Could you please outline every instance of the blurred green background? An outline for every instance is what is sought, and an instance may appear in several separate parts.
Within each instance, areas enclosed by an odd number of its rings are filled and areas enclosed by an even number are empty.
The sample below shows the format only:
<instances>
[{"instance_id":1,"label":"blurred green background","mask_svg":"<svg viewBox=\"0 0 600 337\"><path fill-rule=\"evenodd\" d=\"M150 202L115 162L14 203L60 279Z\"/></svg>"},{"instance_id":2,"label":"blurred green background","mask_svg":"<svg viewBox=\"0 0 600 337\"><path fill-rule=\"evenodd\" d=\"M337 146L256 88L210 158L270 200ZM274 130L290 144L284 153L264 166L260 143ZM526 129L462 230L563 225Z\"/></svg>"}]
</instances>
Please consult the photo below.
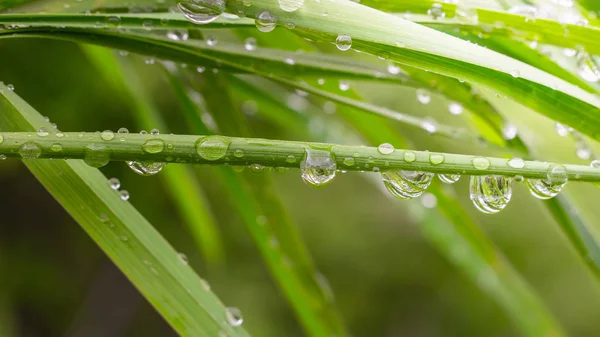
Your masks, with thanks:
<instances>
[{"instance_id":1,"label":"blurred green background","mask_svg":"<svg viewBox=\"0 0 600 337\"><path fill-rule=\"evenodd\" d=\"M517 331L497 305L454 267L421 235L418 223L426 213L436 211L422 207L420 200L398 201L383 193L375 173L341 173L331 185L318 190L304 184L297 169L285 173L261 172L274 175L279 195L303 236L318 269L328 279L338 305L353 336L515 336ZM7 336L175 336L173 331L18 160L0 161L0 325ZM214 172L231 168L199 167L197 173L219 225L226 247L226 264L219 268L207 268L174 207L172 196L166 193L161 176L139 177L122 163L112 163L101 169L107 177L118 177L131 195L130 202L180 251L185 253L198 273L209 281L214 292L227 304L241 308L245 327L255 336L291 337L304 336L289 307L269 275L247 231L214 176ZM540 201L530 196L522 184L515 184L513 200L498 216L478 213L468 199L468 179L464 178L450 188L508 259L534 288L571 336L598 336L597 318L600 314L600 289ZM75 43L37 40L0 41L0 80L14 85L16 92L63 131L95 131L125 127L138 132L127 95L106 81ZM543 159L586 164L575 156L573 143L554 134L552 122L511 102L498 99L496 103L515 115L509 116ZM447 102L437 95L426 109L414 99L414 90L391 86L354 83L373 102L416 115L432 115L447 124L462 125L460 119L447 113ZM129 54L132 61L174 133L186 132L172 91L158 63L146 66L142 57ZM394 126L416 144L416 149L475 154L495 154L490 149L452 142L425 133ZM565 190L576 198L580 213L594 224L600 215L596 205L600 194L594 186L572 183ZM248 116L248 123L259 137L321 141L271 125L259 116Z\"/></svg>"}]
</instances>

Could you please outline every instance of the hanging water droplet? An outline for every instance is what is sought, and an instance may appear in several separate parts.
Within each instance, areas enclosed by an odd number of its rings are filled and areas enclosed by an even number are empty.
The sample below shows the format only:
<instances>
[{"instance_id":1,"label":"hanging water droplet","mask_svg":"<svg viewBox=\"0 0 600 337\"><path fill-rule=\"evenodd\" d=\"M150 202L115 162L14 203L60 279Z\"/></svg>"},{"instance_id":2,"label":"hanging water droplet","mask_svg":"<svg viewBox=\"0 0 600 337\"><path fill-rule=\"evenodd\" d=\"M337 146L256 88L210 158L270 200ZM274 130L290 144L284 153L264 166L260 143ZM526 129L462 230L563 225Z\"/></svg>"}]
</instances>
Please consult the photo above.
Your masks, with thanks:
<instances>
[{"instance_id":1,"label":"hanging water droplet","mask_svg":"<svg viewBox=\"0 0 600 337\"><path fill-rule=\"evenodd\" d=\"M449 110L452 115L458 115L462 114L464 109L462 105L459 103L455 102L451 102L449 105Z\"/></svg>"},{"instance_id":2,"label":"hanging water droplet","mask_svg":"<svg viewBox=\"0 0 600 337\"><path fill-rule=\"evenodd\" d=\"M395 150L394 146L388 143L382 143L384 144L380 144L377 149L379 153L386 155L393 153Z\"/></svg>"},{"instance_id":3,"label":"hanging water droplet","mask_svg":"<svg viewBox=\"0 0 600 337\"><path fill-rule=\"evenodd\" d=\"M504 139L508 140L512 140L513 139L517 136L518 132L517 127L514 125L509 123L505 123L504 128L503 126L502 132Z\"/></svg>"},{"instance_id":4,"label":"hanging water droplet","mask_svg":"<svg viewBox=\"0 0 600 337\"><path fill-rule=\"evenodd\" d=\"M130 196L129 192L126 190L122 190L119 194L121 200L125 201L129 200Z\"/></svg>"},{"instance_id":5,"label":"hanging water droplet","mask_svg":"<svg viewBox=\"0 0 600 337\"><path fill-rule=\"evenodd\" d=\"M343 91L345 91L349 90L350 86L350 85L349 81L345 80L340 80L339 83L339 89Z\"/></svg>"},{"instance_id":6,"label":"hanging water droplet","mask_svg":"<svg viewBox=\"0 0 600 337\"><path fill-rule=\"evenodd\" d=\"M271 12L267 11L261 11L263 12L259 13L255 21L255 24L258 30L262 32L270 32L275 29L276 23L276 19Z\"/></svg>"},{"instance_id":7,"label":"hanging water droplet","mask_svg":"<svg viewBox=\"0 0 600 337\"><path fill-rule=\"evenodd\" d=\"M429 155L429 160L432 165L437 165L442 164L445 160L445 159L444 155L440 154L433 153Z\"/></svg>"},{"instance_id":8,"label":"hanging water droplet","mask_svg":"<svg viewBox=\"0 0 600 337\"><path fill-rule=\"evenodd\" d=\"M307 147L305 157L301 163L300 167L302 172L302 178L308 185L316 187L324 186L332 181L336 173L336 163L332 154L328 151L311 149Z\"/></svg>"},{"instance_id":9,"label":"hanging water droplet","mask_svg":"<svg viewBox=\"0 0 600 337\"><path fill-rule=\"evenodd\" d=\"M43 137L48 136L49 134L48 130L46 128L42 127L38 129L37 134L38 136Z\"/></svg>"},{"instance_id":10,"label":"hanging water droplet","mask_svg":"<svg viewBox=\"0 0 600 337\"><path fill-rule=\"evenodd\" d=\"M84 155L84 159L83 159L85 163L92 167L99 168L104 166L109 163L110 158L109 154L106 150L106 146L99 144L91 144L86 146Z\"/></svg>"},{"instance_id":11,"label":"hanging water droplet","mask_svg":"<svg viewBox=\"0 0 600 337\"><path fill-rule=\"evenodd\" d=\"M188 20L196 24L207 24L212 22L216 20L226 9L225 4L225 0L195 0L192 2L182 2L178 3L178 6L181 11Z\"/></svg>"},{"instance_id":12,"label":"hanging water droplet","mask_svg":"<svg viewBox=\"0 0 600 337\"><path fill-rule=\"evenodd\" d=\"M236 327L241 326L243 322L243 318L240 309L239 309L235 307L227 307L226 310L226 317L228 322L231 326Z\"/></svg>"},{"instance_id":13,"label":"hanging water droplet","mask_svg":"<svg viewBox=\"0 0 600 337\"><path fill-rule=\"evenodd\" d=\"M471 176L470 185L470 198L477 209L484 213L491 214L496 213L504 209L511 199L512 195L512 179L504 176L496 175L490 175L486 176Z\"/></svg>"},{"instance_id":14,"label":"hanging water droplet","mask_svg":"<svg viewBox=\"0 0 600 337\"><path fill-rule=\"evenodd\" d=\"M119 179L113 177L108 180L108 183L112 190L118 190L120 188L121 184Z\"/></svg>"},{"instance_id":15,"label":"hanging water droplet","mask_svg":"<svg viewBox=\"0 0 600 337\"><path fill-rule=\"evenodd\" d=\"M3 154L0 154L0 160L6 160L7 158L7 156Z\"/></svg>"},{"instance_id":16,"label":"hanging water droplet","mask_svg":"<svg viewBox=\"0 0 600 337\"><path fill-rule=\"evenodd\" d=\"M442 5L438 3L434 3L430 9L428 9L427 14L432 18L435 20L446 17L446 13L444 12L443 7Z\"/></svg>"},{"instance_id":17,"label":"hanging water droplet","mask_svg":"<svg viewBox=\"0 0 600 337\"><path fill-rule=\"evenodd\" d=\"M163 151L165 147L165 143L164 140L160 139L149 139L141 146L143 151L150 154L154 154L159 153Z\"/></svg>"},{"instance_id":18,"label":"hanging water droplet","mask_svg":"<svg viewBox=\"0 0 600 337\"><path fill-rule=\"evenodd\" d=\"M36 143L31 141L27 141L21 147L20 146L19 153L23 159L34 159L38 158L41 154L42 150L40 146Z\"/></svg>"},{"instance_id":19,"label":"hanging water droplet","mask_svg":"<svg viewBox=\"0 0 600 337\"><path fill-rule=\"evenodd\" d=\"M435 174L427 172L407 171L390 171L381 173L384 185L392 195L400 199L405 199L416 198L422 194L430 184Z\"/></svg>"},{"instance_id":20,"label":"hanging water droplet","mask_svg":"<svg viewBox=\"0 0 600 337\"><path fill-rule=\"evenodd\" d=\"M477 157L472 160L473 165L476 169L481 170L485 170L489 168L491 164L491 162L486 158L481 157Z\"/></svg>"},{"instance_id":21,"label":"hanging water droplet","mask_svg":"<svg viewBox=\"0 0 600 337\"><path fill-rule=\"evenodd\" d=\"M549 199L556 196L561 190L565 183L561 184L554 184L545 179L527 179L525 183L532 195L537 198L545 200L545 199Z\"/></svg>"},{"instance_id":22,"label":"hanging water droplet","mask_svg":"<svg viewBox=\"0 0 600 337\"><path fill-rule=\"evenodd\" d=\"M350 36L346 35L338 35L336 39L336 46L339 50L344 51L346 51L350 49L352 45L352 39Z\"/></svg>"},{"instance_id":23,"label":"hanging water droplet","mask_svg":"<svg viewBox=\"0 0 600 337\"><path fill-rule=\"evenodd\" d=\"M115 135L114 135L113 131L109 130L106 130L101 133L101 138L106 141L110 141L110 140L114 139Z\"/></svg>"},{"instance_id":24,"label":"hanging water droplet","mask_svg":"<svg viewBox=\"0 0 600 337\"><path fill-rule=\"evenodd\" d=\"M207 136L199 139L196 143L196 149L198 154L204 159L212 161L217 160L225 156L230 141L226 138L218 136Z\"/></svg>"},{"instance_id":25,"label":"hanging water droplet","mask_svg":"<svg viewBox=\"0 0 600 337\"><path fill-rule=\"evenodd\" d=\"M452 184L456 182L460 179L460 175L458 174L438 174L438 176L439 180L443 182L448 184Z\"/></svg>"},{"instance_id":26,"label":"hanging water droplet","mask_svg":"<svg viewBox=\"0 0 600 337\"><path fill-rule=\"evenodd\" d=\"M251 38L247 38L244 42L244 48L248 51L253 51L255 50L257 46L257 42L255 38L249 37Z\"/></svg>"},{"instance_id":27,"label":"hanging water droplet","mask_svg":"<svg viewBox=\"0 0 600 337\"><path fill-rule=\"evenodd\" d=\"M523 159L519 158L512 158L507 162L508 166L512 167L513 168L520 169L525 167L525 162Z\"/></svg>"},{"instance_id":28,"label":"hanging water droplet","mask_svg":"<svg viewBox=\"0 0 600 337\"><path fill-rule=\"evenodd\" d=\"M167 164L164 162L132 161L127 161L127 166L131 169L136 173L143 176L149 176L154 175L160 172Z\"/></svg>"},{"instance_id":29,"label":"hanging water droplet","mask_svg":"<svg viewBox=\"0 0 600 337\"><path fill-rule=\"evenodd\" d=\"M280 8L285 11L288 12L292 12L297 10L302 7L303 3L304 5L304 0L278 0Z\"/></svg>"},{"instance_id":30,"label":"hanging water droplet","mask_svg":"<svg viewBox=\"0 0 600 337\"><path fill-rule=\"evenodd\" d=\"M417 89L416 93L417 95L417 100L422 104L429 104L431 100L431 95L429 91L425 89Z\"/></svg>"},{"instance_id":31,"label":"hanging water droplet","mask_svg":"<svg viewBox=\"0 0 600 337\"><path fill-rule=\"evenodd\" d=\"M593 56L586 52L582 50L577 53L577 60L578 70L580 77L589 82L594 83L598 82L600 79L600 69L596 61Z\"/></svg>"}]
</instances>

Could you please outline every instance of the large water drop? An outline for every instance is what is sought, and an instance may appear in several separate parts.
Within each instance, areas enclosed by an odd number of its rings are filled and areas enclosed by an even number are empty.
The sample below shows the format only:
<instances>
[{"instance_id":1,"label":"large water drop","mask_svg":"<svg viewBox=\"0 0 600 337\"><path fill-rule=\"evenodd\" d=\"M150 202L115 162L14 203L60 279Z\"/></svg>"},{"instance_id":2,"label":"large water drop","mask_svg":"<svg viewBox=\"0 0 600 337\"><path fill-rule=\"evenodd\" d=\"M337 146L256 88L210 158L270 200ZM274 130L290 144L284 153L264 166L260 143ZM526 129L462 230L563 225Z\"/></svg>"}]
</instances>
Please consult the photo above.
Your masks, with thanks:
<instances>
[{"instance_id":1,"label":"large water drop","mask_svg":"<svg viewBox=\"0 0 600 337\"><path fill-rule=\"evenodd\" d=\"M504 209L511 199L512 193L512 179L504 176L496 175L489 175L485 176L472 176L470 182L470 198L477 209L484 213L491 214L496 213Z\"/></svg>"},{"instance_id":2,"label":"large water drop","mask_svg":"<svg viewBox=\"0 0 600 337\"><path fill-rule=\"evenodd\" d=\"M309 186L323 186L332 181L336 173L336 163L332 154L328 151L311 149L307 147L305 159L301 162L300 167L302 171L302 178Z\"/></svg>"},{"instance_id":3,"label":"large water drop","mask_svg":"<svg viewBox=\"0 0 600 337\"><path fill-rule=\"evenodd\" d=\"M419 197L427 188L430 184L434 176L434 173L413 171L401 171L390 171L382 173L383 181L384 185L392 195L400 199L409 199Z\"/></svg>"},{"instance_id":4,"label":"large water drop","mask_svg":"<svg viewBox=\"0 0 600 337\"><path fill-rule=\"evenodd\" d=\"M143 162L137 161L127 161L128 167L132 169L136 173L143 176L149 176L154 175L158 173L166 166L166 162L153 162L141 161Z\"/></svg>"},{"instance_id":5,"label":"large water drop","mask_svg":"<svg viewBox=\"0 0 600 337\"><path fill-rule=\"evenodd\" d=\"M192 2L181 2L177 4L179 8L187 19L192 22L196 24L206 24L210 23L214 21L224 12L226 8L225 4L225 0L195 0Z\"/></svg>"},{"instance_id":6,"label":"large water drop","mask_svg":"<svg viewBox=\"0 0 600 337\"><path fill-rule=\"evenodd\" d=\"M217 136L207 136L209 137L200 138L196 143L196 149L198 154L204 159L212 161L217 160L225 156L228 146L228 142L226 138Z\"/></svg>"}]
</instances>

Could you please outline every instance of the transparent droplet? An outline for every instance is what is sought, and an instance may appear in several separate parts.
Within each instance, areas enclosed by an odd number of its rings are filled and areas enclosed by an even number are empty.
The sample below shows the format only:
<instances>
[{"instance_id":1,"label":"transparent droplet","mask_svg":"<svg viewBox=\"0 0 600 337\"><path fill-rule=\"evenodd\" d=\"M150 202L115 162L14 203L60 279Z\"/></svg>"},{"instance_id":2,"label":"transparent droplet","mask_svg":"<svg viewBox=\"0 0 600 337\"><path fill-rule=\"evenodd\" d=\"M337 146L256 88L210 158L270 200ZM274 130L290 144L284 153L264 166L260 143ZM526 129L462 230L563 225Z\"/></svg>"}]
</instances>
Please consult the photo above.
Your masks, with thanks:
<instances>
[{"instance_id":1,"label":"transparent droplet","mask_svg":"<svg viewBox=\"0 0 600 337\"><path fill-rule=\"evenodd\" d=\"M556 133L560 136L566 136L570 133L569 128L560 123L556 123L555 128L556 126Z\"/></svg>"},{"instance_id":2,"label":"transparent droplet","mask_svg":"<svg viewBox=\"0 0 600 337\"><path fill-rule=\"evenodd\" d=\"M0 154L0 160L6 160L7 158L7 156L3 154Z\"/></svg>"},{"instance_id":3,"label":"transparent droplet","mask_svg":"<svg viewBox=\"0 0 600 337\"><path fill-rule=\"evenodd\" d=\"M389 63L387 69L389 74L394 75L398 75L400 73L401 69L400 67L392 63Z\"/></svg>"},{"instance_id":4,"label":"transparent droplet","mask_svg":"<svg viewBox=\"0 0 600 337\"><path fill-rule=\"evenodd\" d=\"M166 34L167 38L173 41L187 41L189 38L189 34L187 30L168 30Z\"/></svg>"},{"instance_id":5,"label":"transparent droplet","mask_svg":"<svg viewBox=\"0 0 600 337\"><path fill-rule=\"evenodd\" d=\"M462 105L459 103L455 102L451 102L449 105L449 112L453 115L458 115L462 114L464 109Z\"/></svg>"},{"instance_id":6,"label":"transparent droplet","mask_svg":"<svg viewBox=\"0 0 600 337\"><path fill-rule=\"evenodd\" d=\"M123 128L119 128L117 132L117 133L121 134L125 134L129 133L129 130L127 128L121 127Z\"/></svg>"},{"instance_id":7,"label":"transparent droplet","mask_svg":"<svg viewBox=\"0 0 600 337\"><path fill-rule=\"evenodd\" d=\"M209 46L213 46L217 45L218 41L216 37L212 36L207 36L206 39L206 44Z\"/></svg>"},{"instance_id":8,"label":"transparent droplet","mask_svg":"<svg viewBox=\"0 0 600 337\"><path fill-rule=\"evenodd\" d=\"M43 137L48 136L49 134L48 130L46 128L42 127L38 129L37 134L38 136Z\"/></svg>"},{"instance_id":9,"label":"transparent droplet","mask_svg":"<svg viewBox=\"0 0 600 337\"><path fill-rule=\"evenodd\" d=\"M429 157L429 160L432 165L437 165L442 164L445 160L445 159L444 155L435 153L431 153Z\"/></svg>"},{"instance_id":10,"label":"transparent droplet","mask_svg":"<svg viewBox=\"0 0 600 337\"><path fill-rule=\"evenodd\" d=\"M384 144L380 144L377 149L379 153L386 155L393 153L395 150L394 146L388 143L382 143Z\"/></svg>"},{"instance_id":11,"label":"transparent droplet","mask_svg":"<svg viewBox=\"0 0 600 337\"><path fill-rule=\"evenodd\" d=\"M111 16L107 17L106 21L109 27L116 28L120 26L121 20L119 16Z\"/></svg>"},{"instance_id":12,"label":"transparent droplet","mask_svg":"<svg viewBox=\"0 0 600 337\"><path fill-rule=\"evenodd\" d=\"M302 172L302 178L308 185L318 187L323 186L331 182L335 176L336 172L336 163L331 152L322 150L316 150L307 148L305 157L301 163L300 167Z\"/></svg>"},{"instance_id":13,"label":"transparent droplet","mask_svg":"<svg viewBox=\"0 0 600 337\"><path fill-rule=\"evenodd\" d=\"M515 125L508 123L506 123L503 128L502 131L502 132L504 139L508 140L512 140L513 139L517 136L518 132L517 128Z\"/></svg>"},{"instance_id":14,"label":"transparent droplet","mask_svg":"<svg viewBox=\"0 0 600 337\"><path fill-rule=\"evenodd\" d=\"M600 79L600 69L596 61L593 56L583 50L578 52L577 56L577 60L578 70L580 77L589 82L594 83L598 82Z\"/></svg>"},{"instance_id":15,"label":"transparent droplet","mask_svg":"<svg viewBox=\"0 0 600 337\"><path fill-rule=\"evenodd\" d=\"M255 38L250 38L252 37L248 38L244 41L244 48L248 51L253 51L255 50L257 46L257 42Z\"/></svg>"},{"instance_id":16,"label":"transparent droplet","mask_svg":"<svg viewBox=\"0 0 600 337\"><path fill-rule=\"evenodd\" d=\"M293 155L291 154L286 157L286 162L291 163L295 163L296 161L296 157Z\"/></svg>"},{"instance_id":17,"label":"transparent droplet","mask_svg":"<svg viewBox=\"0 0 600 337\"><path fill-rule=\"evenodd\" d=\"M131 169L136 173L143 176L149 176L154 175L158 173L166 166L166 162L136 161L127 161L127 166Z\"/></svg>"},{"instance_id":18,"label":"transparent droplet","mask_svg":"<svg viewBox=\"0 0 600 337\"><path fill-rule=\"evenodd\" d=\"M110 130L106 130L101 133L101 138L106 141L110 141L110 140L114 139L115 136L113 131Z\"/></svg>"},{"instance_id":19,"label":"transparent droplet","mask_svg":"<svg viewBox=\"0 0 600 337\"><path fill-rule=\"evenodd\" d=\"M417 100L422 104L429 104L431 101L431 95L429 91L425 89L418 89L416 92L417 96Z\"/></svg>"},{"instance_id":20,"label":"transparent droplet","mask_svg":"<svg viewBox=\"0 0 600 337\"><path fill-rule=\"evenodd\" d=\"M52 144L50 148L52 150L50 151L57 152L61 152L63 150L63 146L62 145L58 143L53 143L55 144Z\"/></svg>"},{"instance_id":21,"label":"transparent droplet","mask_svg":"<svg viewBox=\"0 0 600 337\"><path fill-rule=\"evenodd\" d=\"M110 178L108 181L109 186L114 190L118 190L120 188L121 184L119 179L112 177L114 178Z\"/></svg>"},{"instance_id":22,"label":"transparent droplet","mask_svg":"<svg viewBox=\"0 0 600 337\"><path fill-rule=\"evenodd\" d=\"M590 159L592 154L592 151L584 141L577 141L575 145L577 157L581 159L586 160Z\"/></svg>"},{"instance_id":23,"label":"transparent droplet","mask_svg":"<svg viewBox=\"0 0 600 337\"><path fill-rule=\"evenodd\" d=\"M106 146L99 144L91 144L86 146L84 156L84 162L92 167L99 168L104 166L109 163L110 158L109 154L106 150Z\"/></svg>"},{"instance_id":24,"label":"transparent droplet","mask_svg":"<svg viewBox=\"0 0 600 337\"><path fill-rule=\"evenodd\" d=\"M409 163L414 162L416 159L416 154L414 152L410 151L406 151L403 156L405 161Z\"/></svg>"},{"instance_id":25,"label":"transparent droplet","mask_svg":"<svg viewBox=\"0 0 600 337\"><path fill-rule=\"evenodd\" d=\"M19 149L19 153L23 159L37 159L41 154L42 150L39 144L36 143L31 141L28 141L23 144Z\"/></svg>"},{"instance_id":26,"label":"transparent droplet","mask_svg":"<svg viewBox=\"0 0 600 337\"><path fill-rule=\"evenodd\" d=\"M343 164L347 166L351 166L355 165L355 159L351 157L346 157L345 159L344 157Z\"/></svg>"},{"instance_id":27,"label":"transparent droplet","mask_svg":"<svg viewBox=\"0 0 600 337\"><path fill-rule=\"evenodd\" d=\"M234 152L234 156L237 158L242 158L244 155L244 153L242 149L236 149Z\"/></svg>"},{"instance_id":28,"label":"transparent droplet","mask_svg":"<svg viewBox=\"0 0 600 337\"><path fill-rule=\"evenodd\" d=\"M345 91L349 90L350 86L350 85L349 81L345 80L340 80L339 83L339 89L343 91Z\"/></svg>"},{"instance_id":29,"label":"transparent droplet","mask_svg":"<svg viewBox=\"0 0 600 337\"><path fill-rule=\"evenodd\" d=\"M456 182L460 179L460 175L458 174L438 174L438 178L443 182L448 184L452 184Z\"/></svg>"},{"instance_id":30,"label":"transparent droplet","mask_svg":"<svg viewBox=\"0 0 600 337\"><path fill-rule=\"evenodd\" d=\"M525 162L523 159L519 158L513 158L509 160L507 164L511 167L513 168L520 169L525 167Z\"/></svg>"},{"instance_id":31,"label":"transparent droplet","mask_svg":"<svg viewBox=\"0 0 600 337\"><path fill-rule=\"evenodd\" d=\"M304 5L304 0L278 0L280 8L285 11L288 12L292 12L297 10L302 7L303 3Z\"/></svg>"},{"instance_id":32,"label":"transparent droplet","mask_svg":"<svg viewBox=\"0 0 600 337\"><path fill-rule=\"evenodd\" d=\"M196 24L207 24L212 22L216 20L225 10L225 0L195 0L192 2L182 2L178 3L178 6L181 11L188 20Z\"/></svg>"},{"instance_id":33,"label":"transparent droplet","mask_svg":"<svg viewBox=\"0 0 600 337\"><path fill-rule=\"evenodd\" d=\"M160 131L159 130L155 128L154 130L153 128L150 132L150 134L154 136L158 136L160 133Z\"/></svg>"},{"instance_id":34,"label":"transparent droplet","mask_svg":"<svg viewBox=\"0 0 600 337\"><path fill-rule=\"evenodd\" d=\"M6 85L9 91L14 91L15 89L14 85L12 84L8 84Z\"/></svg>"},{"instance_id":35,"label":"transparent droplet","mask_svg":"<svg viewBox=\"0 0 600 337\"><path fill-rule=\"evenodd\" d=\"M427 172L407 171L390 171L381 173L382 175L384 185L392 195L400 199L406 199L415 198L421 195L427 188L430 184L435 174Z\"/></svg>"},{"instance_id":36,"label":"transparent droplet","mask_svg":"<svg viewBox=\"0 0 600 337\"><path fill-rule=\"evenodd\" d=\"M141 146L143 151L150 154L154 154L159 153L163 151L165 147L165 143L164 140L160 139L149 139Z\"/></svg>"},{"instance_id":37,"label":"transparent droplet","mask_svg":"<svg viewBox=\"0 0 600 337\"><path fill-rule=\"evenodd\" d=\"M130 196L129 192L126 190L122 190L119 194L121 200L125 201L129 200Z\"/></svg>"},{"instance_id":38,"label":"transparent droplet","mask_svg":"<svg viewBox=\"0 0 600 337\"><path fill-rule=\"evenodd\" d=\"M261 11L263 12L259 13L255 21L255 24L258 30L262 32L270 32L275 29L276 23L276 19L271 12L267 11Z\"/></svg>"},{"instance_id":39,"label":"transparent droplet","mask_svg":"<svg viewBox=\"0 0 600 337\"><path fill-rule=\"evenodd\" d=\"M489 168L491 164L491 162L486 158L481 157L477 157L472 160L473 165L476 169L481 170L485 170Z\"/></svg>"},{"instance_id":40,"label":"transparent droplet","mask_svg":"<svg viewBox=\"0 0 600 337\"><path fill-rule=\"evenodd\" d=\"M234 327L241 326L243 322L243 318L240 309L239 309L235 307L227 307L226 310L226 317L229 324Z\"/></svg>"},{"instance_id":41,"label":"transparent droplet","mask_svg":"<svg viewBox=\"0 0 600 337\"><path fill-rule=\"evenodd\" d=\"M229 141L226 138L218 136L207 136L209 137L200 138L196 143L196 149L198 154L204 159L212 161L217 160L225 156L228 146Z\"/></svg>"},{"instance_id":42,"label":"transparent droplet","mask_svg":"<svg viewBox=\"0 0 600 337\"><path fill-rule=\"evenodd\" d=\"M435 20L446 17L446 13L444 12L443 7L442 5L438 3L434 3L430 9L428 9L427 14L432 18Z\"/></svg>"},{"instance_id":43,"label":"transparent droplet","mask_svg":"<svg viewBox=\"0 0 600 337\"><path fill-rule=\"evenodd\" d=\"M344 51L346 51L350 49L352 45L352 39L350 36L346 35L338 35L336 39L336 46L339 50Z\"/></svg>"},{"instance_id":44,"label":"transparent droplet","mask_svg":"<svg viewBox=\"0 0 600 337\"><path fill-rule=\"evenodd\" d=\"M567 182L561 184L557 183L551 183L545 179L527 179L525 183L532 195L537 198L545 200L557 196Z\"/></svg>"},{"instance_id":45,"label":"transparent droplet","mask_svg":"<svg viewBox=\"0 0 600 337\"><path fill-rule=\"evenodd\" d=\"M470 182L470 198L477 209L484 213L491 214L496 213L504 209L509 202L512 196L512 179L504 176L496 175L489 175L485 176L472 176Z\"/></svg>"}]
</instances>

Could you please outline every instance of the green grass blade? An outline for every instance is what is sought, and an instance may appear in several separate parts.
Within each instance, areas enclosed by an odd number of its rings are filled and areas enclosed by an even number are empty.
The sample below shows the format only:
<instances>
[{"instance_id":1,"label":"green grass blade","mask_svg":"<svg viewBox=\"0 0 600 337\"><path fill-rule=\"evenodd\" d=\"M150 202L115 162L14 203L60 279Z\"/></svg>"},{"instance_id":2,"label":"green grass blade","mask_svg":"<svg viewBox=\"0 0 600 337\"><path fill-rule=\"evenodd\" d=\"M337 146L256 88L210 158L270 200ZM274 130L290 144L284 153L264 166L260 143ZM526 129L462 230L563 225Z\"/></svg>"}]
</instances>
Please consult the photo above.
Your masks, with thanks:
<instances>
[{"instance_id":1,"label":"green grass blade","mask_svg":"<svg viewBox=\"0 0 600 337\"><path fill-rule=\"evenodd\" d=\"M123 272L173 328L182 336L196 336L215 337L222 331L231 336L249 336L242 327L233 327L227 324L225 307L190 267L182 263L177 253L139 212L130 203L120 199L117 192L111 189L106 179L99 170L90 167L79 160L28 160L24 162L30 170ZM5 86L0 83L0 108L3 112L0 116L0 129L9 131L26 130L31 131L43 127L51 129L51 125L36 111Z\"/></svg>"},{"instance_id":2,"label":"green grass blade","mask_svg":"<svg viewBox=\"0 0 600 337\"><path fill-rule=\"evenodd\" d=\"M184 219L188 229L203 255L209 264L216 265L223 262L224 256L224 249L217 225L209 209L209 205L196 178L193 170L189 167L178 165L165 167L160 177L163 179L165 188L171 196L175 205ZM156 128L167 133L168 129L159 112L152 102L151 98L145 91L141 84L137 74L131 69L131 65L125 64L126 60L116 58L114 54L109 50L93 46L82 46L83 50L94 64L107 78L118 82L119 87L125 90L124 95L128 96L140 127L148 130Z\"/></svg>"}]
</instances>

